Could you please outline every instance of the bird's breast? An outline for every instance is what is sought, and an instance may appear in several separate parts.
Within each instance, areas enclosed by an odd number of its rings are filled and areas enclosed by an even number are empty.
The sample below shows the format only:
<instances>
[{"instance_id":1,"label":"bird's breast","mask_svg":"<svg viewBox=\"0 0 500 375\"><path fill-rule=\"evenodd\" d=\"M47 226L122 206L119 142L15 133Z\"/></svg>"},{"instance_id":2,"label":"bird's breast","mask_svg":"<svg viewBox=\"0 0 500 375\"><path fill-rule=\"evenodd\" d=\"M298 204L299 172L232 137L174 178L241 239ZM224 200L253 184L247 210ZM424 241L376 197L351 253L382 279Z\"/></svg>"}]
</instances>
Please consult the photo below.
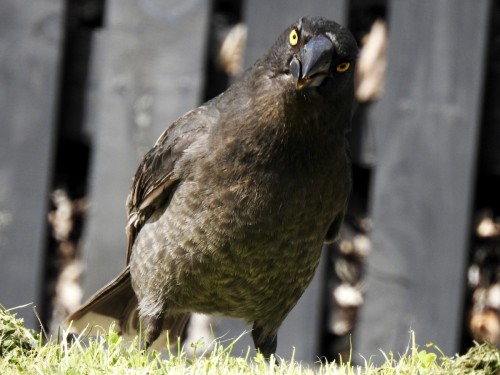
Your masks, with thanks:
<instances>
[{"instance_id":1,"label":"bird's breast","mask_svg":"<svg viewBox=\"0 0 500 375\"><path fill-rule=\"evenodd\" d=\"M273 315L279 317L290 310L311 280L318 262L324 238L329 225L336 215L344 210L348 192L348 164L344 149L302 151L295 149L291 152L271 153L235 138L226 138L223 147L214 148L209 155L205 155L178 185L167 207L155 222L147 223L141 232L151 225L152 239L139 233L132 261L139 260L137 268L151 265L162 268L156 283L165 283L164 292L180 310L207 313L221 313L251 321L261 317ZM145 270L135 273L145 275L151 273ZM154 260L146 262L146 257Z\"/></svg>"}]
</instances>

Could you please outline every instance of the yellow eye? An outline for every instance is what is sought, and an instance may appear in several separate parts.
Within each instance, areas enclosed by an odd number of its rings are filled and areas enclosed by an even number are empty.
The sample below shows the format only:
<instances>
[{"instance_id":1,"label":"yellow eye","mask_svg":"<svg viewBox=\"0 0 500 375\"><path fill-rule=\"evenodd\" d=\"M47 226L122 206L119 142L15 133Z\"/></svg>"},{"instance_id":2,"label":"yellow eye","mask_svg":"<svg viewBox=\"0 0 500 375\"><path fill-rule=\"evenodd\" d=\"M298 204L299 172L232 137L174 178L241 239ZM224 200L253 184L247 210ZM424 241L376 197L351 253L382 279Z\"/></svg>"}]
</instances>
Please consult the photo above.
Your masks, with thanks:
<instances>
[{"instance_id":1,"label":"yellow eye","mask_svg":"<svg viewBox=\"0 0 500 375\"><path fill-rule=\"evenodd\" d=\"M337 72L343 73L344 72L348 70L350 66L350 63L346 62L342 63L340 63L336 68Z\"/></svg>"},{"instance_id":2,"label":"yellow eye","mask_svg":"<svg viewBox=\"0 0 500 375\"><path fill-rule=\"evenodd\" d=\"M298 44L299 37L298 33L296 29L292 29L289 35L289 41L290 45L294 46Z\"/></svg>"}]
</instances>

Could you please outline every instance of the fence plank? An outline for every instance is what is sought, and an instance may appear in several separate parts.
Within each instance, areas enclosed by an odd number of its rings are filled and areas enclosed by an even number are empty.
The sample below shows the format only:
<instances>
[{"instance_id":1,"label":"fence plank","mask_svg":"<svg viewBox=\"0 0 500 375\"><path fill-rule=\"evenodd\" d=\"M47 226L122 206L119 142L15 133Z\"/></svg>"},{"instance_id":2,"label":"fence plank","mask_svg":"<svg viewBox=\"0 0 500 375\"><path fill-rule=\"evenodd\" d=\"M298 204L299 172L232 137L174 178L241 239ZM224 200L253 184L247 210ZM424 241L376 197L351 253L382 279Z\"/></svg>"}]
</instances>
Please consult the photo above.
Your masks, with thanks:
<instances>
[{"instance_id":1,"label":"fence plank","mask_svg":"<svg viewBox=\"0 0 500 375\"><path fill-rule=\"evenodd\" d=\"M52 174L52 146L54 142L55 118L55 103L58 93L58 73L61 44L61 33L63 6L61 1L20 2L15 0L0 1L0 88L0 111L3 115L0 132L0 304L9 308L32 302L38 305L42 304L44 252L46 243L48 193ZM37 321L30 309L20 309L18 315L24 318L28 327L38 327Z\"/></svg>"},{"instance_id":2,"label":"fence plank","mask_svg":"<svg viewBox=\"0 0 500 375\"><path fill-rule=\"evenodd\" d=\"M84 249L82 258L86 268L83 286L85 295L89 296L101 287L122 270L125 264L126 240L124 230L126 220L125 201L135 171L142 156L166 127L186 111L198 105L202 82L204 47L207 23L208 2L199 0L193 2L192 6L180 13L175 11L184 2L167 2L172 7L162 7L159 2L114 0L107 2L105 29L96 36L96 44L89 91L88 124L94 135L93 159L90 177L90 211L88 215ZM158 4L159 9L152 13L149 4Z\"/></svg>"},{"instance_id":3,"label":"fence plank","mask_svg":"<svg viewBox=\"0 0 500 375\"><path fill-rule=\"evenodd\" d=\"M459 350L473 190L483 82L482 77L489 20L490 0L480 0L475 2L447 0L412 0L390 2L390 35L388 76L385 95L370 125L375 128L377 140L377 162L372 200L373 208L373 254L369 257L366 301L357 331L355 352L360 352L368 358L381 348L385 351L404 352L408 344L410 328L415 330L419 343L435 342L447 355Z\"/></svg>"}]
</instances>

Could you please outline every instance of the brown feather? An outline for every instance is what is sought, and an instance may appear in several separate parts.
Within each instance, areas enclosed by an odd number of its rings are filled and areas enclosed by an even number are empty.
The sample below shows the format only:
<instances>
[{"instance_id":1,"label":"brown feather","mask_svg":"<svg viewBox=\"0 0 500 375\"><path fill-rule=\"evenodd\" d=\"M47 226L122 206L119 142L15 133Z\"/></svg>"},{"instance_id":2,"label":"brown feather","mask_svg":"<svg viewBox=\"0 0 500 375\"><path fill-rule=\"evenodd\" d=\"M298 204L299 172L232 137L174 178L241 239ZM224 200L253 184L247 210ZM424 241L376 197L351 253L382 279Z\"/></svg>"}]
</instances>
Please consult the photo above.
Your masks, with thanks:
<instances>
[{"instance_id":1,"label":"brown feather","mask_svg":"<svg viewBox=\"0 0 500 375\"><path fill-rule=\"evenodd\" d=\"M179 179L174 174L174 167L179 158L191 145L194 140L198 139L197 134L202 134L208 126L208 121L200 121L200 114L207 111L207 107L203 106L187 113L176 121L161 134L154 146L144 157L135 174L130 192L127 198L128 222L126 229L128 238L127 265L129 262L134 242L137 234L148 219L158 206L164 204L167 197L171 195Z\"/></svg>"},{"instance_id":2,"label":"brown feather","mask_svg":"<svg viewBox=\"0 0 500 375\"><path fill-rule=\"evenodd\" d=\"M267 357L276 351L276 332L311 280L318 263L323 239L335 239L345 208L350 188L349 166L344 133L350 122L354 90L351 70L341 74L335 68L341 63L354 68L358 49L352 35L338 24L319 18L302 18L282 34L272 48L227 91L200 107L187 113L167 128L139 165L127 200L128 220L127 233L129 241L127 255L130 266L115 280L99 292L74 315L78 322L90 321L99 312L120 322L121 331L138 330L137 313L143 318L145 345L155 343L162 329L167 328L175 335L180 335L190 312L223 314L253 323L254 345ZM314 79L290 70L298 52L314 62L304 72L319 70L321 74ZM305 46L288 44L288 32L299 29ZM331 60L326 66L323 59Z\"/></svg>"}]
</instances>

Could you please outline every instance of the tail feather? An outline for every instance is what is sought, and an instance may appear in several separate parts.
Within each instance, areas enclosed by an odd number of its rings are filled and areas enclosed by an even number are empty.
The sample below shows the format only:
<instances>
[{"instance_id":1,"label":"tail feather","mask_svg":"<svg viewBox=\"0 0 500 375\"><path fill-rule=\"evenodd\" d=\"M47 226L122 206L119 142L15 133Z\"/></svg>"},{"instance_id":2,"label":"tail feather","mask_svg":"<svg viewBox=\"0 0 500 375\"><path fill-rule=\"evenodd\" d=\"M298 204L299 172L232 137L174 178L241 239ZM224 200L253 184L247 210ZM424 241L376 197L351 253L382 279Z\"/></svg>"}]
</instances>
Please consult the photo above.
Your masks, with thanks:
<instances>
[{"instance_id":1,"label":"tail feather","mask_svg":"<svg viewBox=\"0 0 500 375\"><path fill-rule=\"evenodd\" d=\"M122 273L87 300L80 308L68 316L65 321L65 325L71 332L80 333L85 332L91 335L96 335L104 333L108 331L113 323L117 331L127 339L131 339L138 334L139 328L139 319L137 307L138 303L137 298L132 287L129 267L127 267ZM189 317L189 312L184 314L170 315L166 316L163 323L163 330L168 332L169 338L169 342L173 344L176 342L176 338L181 336ZM165 346L166 341L160 340L156 340L154 347L159 348ZM166 337L162 335L159 337Z\"/></svg>"},{"instance_id":2,"label":"tail feather","mask_svg":"<svg viewBox=\"0 0 500 375\"><path fill-rule=\"evenodd\" d=\"M113 322L116 329L123 333L128 333L130 328L129 321L133 321L137 305L137 299L131 285L129 266L121 274L87 300L81 307L66 318L65 323L73 332L81 332L85 330L93 335L94 331L107 331Z\"/></svg>"}]
</instances>

